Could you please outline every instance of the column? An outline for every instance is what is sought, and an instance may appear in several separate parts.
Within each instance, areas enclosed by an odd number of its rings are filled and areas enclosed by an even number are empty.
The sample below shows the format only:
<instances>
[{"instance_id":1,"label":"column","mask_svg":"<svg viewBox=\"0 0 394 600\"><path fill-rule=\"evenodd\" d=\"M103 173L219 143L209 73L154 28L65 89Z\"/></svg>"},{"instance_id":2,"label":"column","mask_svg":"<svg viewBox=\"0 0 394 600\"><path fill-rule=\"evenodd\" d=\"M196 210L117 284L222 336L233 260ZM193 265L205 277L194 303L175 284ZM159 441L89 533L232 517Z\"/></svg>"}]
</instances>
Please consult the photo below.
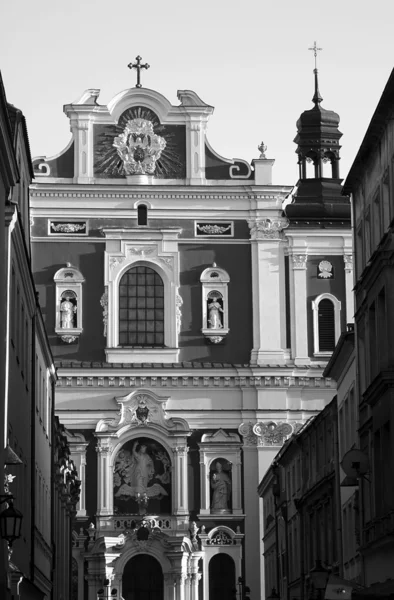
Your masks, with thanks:
<instances>
[{"instance_id":1,"label":"column","mask_svg":"<svg viewBox=\"0 0 394 600\"><path fill-rule=\"evenodd\" d=\"M346 300L346 323L350 323L354 322L354 300L353 289L354 285L353 268L353 255L350 253L343 256L345 267L345 278Z\"/></svg>"},{"instance_id":2,"label":"column","mask_svg":"<svg viewBox=\"0 0 394 600\"><path fill-rule=\"evenodd\" d=\"M289 266L290 270L290 298L291 320L291 351L295 364L301 366L308 365L310 361L308 349L308 334L307 311L307 257L306 253L292 254L289 256L290 264Z\"/></svg>"},{"instance_id":3,"label":"column","mask_svg":"<svg viewBox=\"0 0 394 600\"><path fill-rule=\"evenodd\" d=\"M190 575L191 579L190 598L190 600L199 600L199 582L202 576L202 573L193 573Z\"/></svg>"},{"instance_id":4,"label":"column","mask_svg":"<svg viewBox=\"0 0 394 600\"><path fill-rule=\"evenodd\" d=\"M280 217L250 221L249 226L251 230L252 272L253 324L253 349L251 355L251 365L280 364L286 363L286 351L285 280L283 238L282 230L288 226L288 220Z\"/></svg>"},{"instance_id":5,"label":"column","mask_svg":"<svg viewBox=\"0 0 394 600\"><path fill-rule=\"evenodd\" d=\"M186 445L183 446L176 446L173 450L175 461L175 505L173 508L173 514L178 515L189 515L188 504L188 470L187 455L188 449Z\"/></svg>"},{"instance_id":6,"label":"column","mask_svg":"<svg viewBox=\"0 0 394 600\"><path fill-rule=\"evenodd\" d=\"M87 444L83 435L78 433L71 436L67 436L69 444L71 457L76 467L81 484L79 501L77 505L77 511L76 518L86 518L86 483L85 479L86 475L86 452Z\"/></svg>"},{"instance_id":7,"label":"column","mask_svg":"<svg viewBox=\"0 0 394 600\"><path fill-rule=\"evenodd\" d=\"M113 496L112 473L109 467L110 451L110 446L104 444L101 440L101 442L96 449L98 457L98 502L97 515L109 515L113 514Z\"/></svg>"}]
</instances>

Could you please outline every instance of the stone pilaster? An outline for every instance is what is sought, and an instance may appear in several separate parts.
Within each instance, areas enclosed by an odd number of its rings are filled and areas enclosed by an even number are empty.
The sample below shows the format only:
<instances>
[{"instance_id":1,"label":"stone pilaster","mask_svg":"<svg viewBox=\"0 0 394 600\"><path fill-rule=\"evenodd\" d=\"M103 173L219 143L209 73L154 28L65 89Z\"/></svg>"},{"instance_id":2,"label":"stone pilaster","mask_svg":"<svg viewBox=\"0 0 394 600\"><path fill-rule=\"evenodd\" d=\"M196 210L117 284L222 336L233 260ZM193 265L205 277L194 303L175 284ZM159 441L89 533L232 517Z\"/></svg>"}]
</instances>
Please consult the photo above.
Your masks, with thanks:
<instances>
[{"instance_id":1,"label":"stone pilaster","mask_svg":"<svg viewBox=\"0 0 394 600\"><path fill-rule=\"evenodd\" d=\"M253 297L253 349L251 355L251 365L278 364L286 363L286 351L285 282L283 231L289 224L288 219L277 217L272 219L268 218L254 220L249 222L251 237Z\"/></svg>"},{"instance_id":2,"label":"stone pilaster","mask_svg":"<svg viewBox=\"0 0 394 600\"><path fill-rule=\"evenodd\" d=\"M189 515L188 502L188 461L187 457L188 449L186 445L173 447L173 449L175 464L175 500L173 510L174 515Z\"/></svg>"},{"instance_id":3,"label":"stone pilaster","mask_svg":"<svg viewBox=\"0 0 394 600\"><path fill-rule=\"evenodd\" d=\"M113 492L112 473L109 467L110 453L110 446L100 442L96 449L98 458L98 503L97 514L102 516L113 514Z\"/></svg>"},{"instance_id":4,"label":"stone pilaster","mask_svg":"<svg viewBox=\"0 0 394 600\"><path fill-rule=\"evenodd\" d=\"M290 292L289 296L291 300L290 310L291 314L291 355L296 365L308 365L310 361L308 354L308 334L307 311L307 257L306 253L299 253L289 255L290 263Z\"/></svg>"}]
</instances>

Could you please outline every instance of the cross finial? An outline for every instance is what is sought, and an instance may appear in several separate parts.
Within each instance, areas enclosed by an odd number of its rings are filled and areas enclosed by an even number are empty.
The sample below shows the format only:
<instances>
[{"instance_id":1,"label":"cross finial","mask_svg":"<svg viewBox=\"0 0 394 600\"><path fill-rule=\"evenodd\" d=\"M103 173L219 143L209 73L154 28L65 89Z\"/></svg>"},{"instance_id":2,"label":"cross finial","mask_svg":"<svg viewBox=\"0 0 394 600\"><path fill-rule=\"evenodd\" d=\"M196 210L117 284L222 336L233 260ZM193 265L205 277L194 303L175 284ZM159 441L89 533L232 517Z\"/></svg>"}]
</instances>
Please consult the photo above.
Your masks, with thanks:
<instances>
[{"instance_id":1,"label":"cross finial","mask_svg":"<svg viewBox=\"0 0 394 600\"><path fill-rule=\"evenodd\" d=\"M140 73L141 69L149 69L150 65L146 63L143 66L141 63L142 58L138 55L135 60L138 62L134 63L130 63L128 64L128 68L133 69L134 67L137 71L137 83L135 87L139 88L143 87L142 86L140 82Z\"/></svg>"},{"instance_id":2,"label":"cross finial","mask_svg":"<svg viewBox=\"0 0 394 600\"><path fill-rule=\"evenodd\" d=\"M317 42L315 41L314 40L314 45L313 47L308 49L314 52L315 64L315 69L317 69L317 53L320 51L322 51L322 48L318 48L317 46Z\"/></svg>"}]
</instances>

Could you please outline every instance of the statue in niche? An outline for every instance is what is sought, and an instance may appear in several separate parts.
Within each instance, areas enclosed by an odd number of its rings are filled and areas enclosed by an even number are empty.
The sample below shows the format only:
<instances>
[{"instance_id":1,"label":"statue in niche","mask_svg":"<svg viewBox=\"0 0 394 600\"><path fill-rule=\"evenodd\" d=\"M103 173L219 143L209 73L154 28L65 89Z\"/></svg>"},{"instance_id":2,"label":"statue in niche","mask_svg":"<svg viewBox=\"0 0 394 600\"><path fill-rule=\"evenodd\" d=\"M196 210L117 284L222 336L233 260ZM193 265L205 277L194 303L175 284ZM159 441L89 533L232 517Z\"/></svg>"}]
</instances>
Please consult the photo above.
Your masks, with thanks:
<instances>
[{"instance_id":1,"label":"statue in niche","mask_svg":"<svg viewBox=\"0 0 394 600\"><path fill-rule=\"evenodd\" d=\"M61 329L72 329L76 326L77 301L74 292L67 292L62 295L62 300L60 306L60 313Z\"/></svg>"},{"instance_id":2,"label":"statue in niche","mask_svg":"<svg viewBox=\"0 0 394 600\"><path fill-rule=\"evenodd\" d=\"M151 500L160 501L157 505L157 509L161 512L169 512L160 506L161 499L169 496L171 485L171 463L168 455L162 446L152 440L141 438L130 443L126 443L116 457L114 468L114 502L119 512L132 514L138 512L144 515ZM144 513L140 511L142 504L144 505Z\"/></svg>"},{"instance_id":3,"label":"statue in niche","mask_svg":"<svg viewBox=\"0 0 394 600\"><path fill-rule=\"evenodd\" d=\"M224 311L220 302L218 301L220 300L222 301L221 297L214 295L209 294L208 299L208 328L213 329L219 329L223 328L222 318L221 314L224 314Z\"/></svg>"},{"instance_id":4,"label":"statue in niche","mask_svg":"<svg viewBox=\"0 0 394 600\"><path fill-rule=\"evenodd\" d=\"M231 499L231 491L232 487L230 475L225 472L225 468L229 472L230 465L226 460L224 465L219 460L214 463L214 469L211 475L211 488L213 491L211 501L211 512L229 512L229 503Z\"/></svg>"}]
</instances>

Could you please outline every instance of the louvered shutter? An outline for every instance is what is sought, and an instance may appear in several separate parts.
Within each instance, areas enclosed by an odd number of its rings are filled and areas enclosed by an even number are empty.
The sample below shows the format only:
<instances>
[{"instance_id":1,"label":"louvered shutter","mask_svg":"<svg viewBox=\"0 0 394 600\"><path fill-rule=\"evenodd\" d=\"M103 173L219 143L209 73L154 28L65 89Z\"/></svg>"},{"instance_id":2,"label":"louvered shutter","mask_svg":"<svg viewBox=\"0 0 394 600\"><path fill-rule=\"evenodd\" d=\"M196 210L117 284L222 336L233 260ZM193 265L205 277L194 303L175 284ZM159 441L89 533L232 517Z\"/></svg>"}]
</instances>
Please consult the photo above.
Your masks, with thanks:
<instances>
[{"instance_id":1,"label":"louvered shutter","mask_svg":"<svg viewBox=\"0 0 394 600\"><path fill-rule=\"evenodd\" d=\"M319 351L322 352L333 351L335 347L335 315L333 301L324 298L319 304L318 309L318 322L319 344Z\"/></svg>"}]
</instances>

